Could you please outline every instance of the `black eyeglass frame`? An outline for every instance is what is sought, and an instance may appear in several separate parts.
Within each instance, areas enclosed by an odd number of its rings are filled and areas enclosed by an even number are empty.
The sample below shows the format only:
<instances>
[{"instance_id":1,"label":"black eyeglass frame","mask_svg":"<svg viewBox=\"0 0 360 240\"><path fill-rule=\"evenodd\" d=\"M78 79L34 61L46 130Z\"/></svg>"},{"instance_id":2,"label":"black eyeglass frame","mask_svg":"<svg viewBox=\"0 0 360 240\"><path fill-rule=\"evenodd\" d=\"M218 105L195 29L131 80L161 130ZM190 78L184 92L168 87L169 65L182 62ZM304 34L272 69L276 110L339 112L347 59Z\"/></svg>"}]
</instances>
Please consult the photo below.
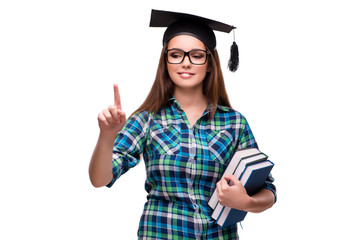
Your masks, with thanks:
<instances>
[{"instance_id":1,"label":"black eyeglass frame","mask_svg":"<svg viewBox=\"0 0 360 240\"><path fill-rule=\"evenodd\" d=\"M166 61L170 64L181 64L184 60L187 55L189 60L193 65L202 65L206 64L206 63L208 59L209 54L210 56L210 52L206 50L200 49L194 49L187 52L184 51L184 50L176 48L171 48L173 49L169 49L165 50L165 57ZM168 52L172 50L175 50L180 51L184 53L183 59L178 63L173 63L169 62L168 57ZM206 58L204 62L205 63L200 64L196 63L193 63L189 54L191 53L189 52L193 52L195 51L200 51L205 53L206 54Z\"/></svg>"}]
</instances>

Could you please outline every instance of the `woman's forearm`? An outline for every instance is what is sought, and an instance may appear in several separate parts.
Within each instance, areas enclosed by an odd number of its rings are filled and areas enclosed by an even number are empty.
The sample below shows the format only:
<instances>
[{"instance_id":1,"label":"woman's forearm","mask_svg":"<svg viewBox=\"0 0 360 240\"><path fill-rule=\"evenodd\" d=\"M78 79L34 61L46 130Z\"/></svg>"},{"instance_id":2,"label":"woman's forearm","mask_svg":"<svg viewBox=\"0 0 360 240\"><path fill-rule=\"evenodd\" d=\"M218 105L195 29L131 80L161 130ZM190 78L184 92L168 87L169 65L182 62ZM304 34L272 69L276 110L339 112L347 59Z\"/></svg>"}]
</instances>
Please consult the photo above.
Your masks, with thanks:
<instances>
[{"instance_id":1,"label":"woman's forearm","mask_svg":"<svg viewBox=\"0 0 360 240\"><path fill-rule=\"evenodd\" d=\"M90 163L89 170L89 174L91 182L95 187L101 187L106 185L110 183L113 178L112 169L112 155L114 143L116 137L118 132L123 128L126 122L126 115L122 110L119 89L117 84L114 84L114 104L105 109L98 114L98 121L100 129L100 133L97 144L94 150Z\"/></svg>"},{"instance_id":2,"label":"woman's forearm","mask_svg":"<svg viewBox=\"0 0 360 240\"><path fill-rule=\"evenodd\" d=\"M263 212L264 211L272 207L275 201L275 197L271 190L265 189L263 189L249 198L252 200L250 200L247 208L245 209L244 210L248 212L257 213Z\"/></svg>"},{"instance_id":3,"label":"woman's forearm","mask_svg":"<svg viewBox=\"0 0 360 240\"><path fill-rule=\"evenodd\" d=\"M110 183L113 177L112 170L112 153L115 137L111 136L104 135L100 133L97 143L90 161L89 170L90 181L94 187L101 187L106 185Z\"/></svg>"}]
</instances>

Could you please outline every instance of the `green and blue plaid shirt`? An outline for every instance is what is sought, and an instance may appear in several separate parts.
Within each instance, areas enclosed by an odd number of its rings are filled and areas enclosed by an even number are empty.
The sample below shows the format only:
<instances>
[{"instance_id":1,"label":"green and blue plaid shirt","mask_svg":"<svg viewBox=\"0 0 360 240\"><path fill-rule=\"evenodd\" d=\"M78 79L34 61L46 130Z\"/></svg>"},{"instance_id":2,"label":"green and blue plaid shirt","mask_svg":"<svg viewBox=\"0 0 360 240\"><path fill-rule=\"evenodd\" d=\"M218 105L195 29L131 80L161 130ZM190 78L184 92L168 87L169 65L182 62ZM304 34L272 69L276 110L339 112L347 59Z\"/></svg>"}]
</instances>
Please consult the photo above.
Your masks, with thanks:
<instances>
[{"instance_id":1,"label":"green and blue plaid shirt","mask_svg":"<svg viewBox=\"0 0 360 240\"><path fill-rule=\"evenodd\" d=\"M208 109L204 112L203 116L191 127L184 112L177 101L172 97L166 107L162 109L156 114L150 114L146 112L137 113L130 118L123 129L118 135L113 148L113 180L107 187L111 187L120 176L139 163L141 153L145 162L147 177L145 184L145 189L148 193L147 199L140 222L138 234L139 239L238 239L237 229L236 225L226 228L220 228L211 217L212 210L207 203L235 150L253 147L258 147L246 119L238 112L226 107L218 106L213 119L208 119ZM270 176L264 187L276 193L275 187L272 183L273 179Z\"/></svg>"}]
</instances>

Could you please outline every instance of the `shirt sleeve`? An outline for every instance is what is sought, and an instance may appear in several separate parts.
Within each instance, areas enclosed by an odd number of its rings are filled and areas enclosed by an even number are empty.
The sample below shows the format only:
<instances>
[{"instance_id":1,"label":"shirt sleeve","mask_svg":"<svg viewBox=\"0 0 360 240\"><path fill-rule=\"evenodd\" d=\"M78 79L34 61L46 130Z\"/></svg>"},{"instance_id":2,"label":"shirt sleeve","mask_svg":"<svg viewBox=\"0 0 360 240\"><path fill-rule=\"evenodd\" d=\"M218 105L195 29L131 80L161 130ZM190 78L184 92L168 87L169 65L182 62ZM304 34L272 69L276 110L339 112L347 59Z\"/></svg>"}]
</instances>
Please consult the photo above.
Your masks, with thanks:
<instances>
[{"instance_id":1,"label":"shirt sleeve","mask_svg":"<svg viewBox=\"0 0 360 240\"><path fill-rule=\"evenodd\" d=\"M251 148L259 148L248 123L245 117L241 115L240 126L241 126L240 130L239 139L238 150L242 149Z\"/></svg>"},{"instance_id":2,"label":"shirt sleeve","mask_svg":"<svg viewBox=\"0 0 360 240\"><path fill-rule=\"evenodd\" d=\"M274 204L277 200L277 197L276 188L274 184L273 183L275 179L271 176L273 175L271 173L265 182L263 186L263 189L267 189L271 191L274 195L275 199Z\"/></svg>"},{"instance_id":3,"label":"shirt sleeve","mask_svg":"<svg viewBox=\"0 0 360 240\"><path fill-rule=\"evenodd\" d=\"M240 132L239 144L238 149L253 148L259 148L248 123L245 118L245 117L242 116L241 122L244 126L242 132L241 134ZM271 191L274 195L275 199L275 203L277 201L277 197L276 188L274 184L273 183L275 179L271 176L273 175L271 173L266 180L263 186L263 189L267 189Z\"/></svg>"},{"instance_id":4,"label":"shirt sleeve","mask_svg":"<svg viewBox=\"0 0 360 240\"><path fill-rule=\"evenodd\" d=\"M135 114L130 118L129 118L124 127L118 134L115 141L113 149L112 166L113 178L111 182L106 187L111 187L120 176L125 173L131 168L137 165L140 161L140 155L143 151L144 146L146 141L146 134L148 127L148 114L144 112Z\"/></svg>"}]
</instances>

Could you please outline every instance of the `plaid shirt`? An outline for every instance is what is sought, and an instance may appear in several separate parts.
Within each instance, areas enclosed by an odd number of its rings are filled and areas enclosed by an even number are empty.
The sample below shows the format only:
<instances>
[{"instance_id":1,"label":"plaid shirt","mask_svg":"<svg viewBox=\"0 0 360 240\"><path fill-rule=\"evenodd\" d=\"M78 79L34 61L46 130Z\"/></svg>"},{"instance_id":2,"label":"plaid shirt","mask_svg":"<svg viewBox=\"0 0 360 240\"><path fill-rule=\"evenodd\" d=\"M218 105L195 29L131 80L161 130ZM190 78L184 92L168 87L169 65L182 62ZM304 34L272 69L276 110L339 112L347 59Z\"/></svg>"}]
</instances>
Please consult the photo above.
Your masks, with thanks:
<instances>
[{"instance_id":1,"label":"plaid shirt","mask_svg":"<svg viewBox=\"0 0 360 240\"><path fill-rule=\"evenodd\" d=\"M226 228L220 228L211 217L212 210L207 203L235 150L251 147L258 147L246 119L238 112L219 105L213 119L209 120L207 116L209 110L205 110L201 118L191 127L184 112L177 101L172 97L166 107L162 109L156 114L150 114L146 112L137 113L130 118L123 129L118 135L113 150L113 180L107 187L111 187L120 176L139 163L140 154L143 154L147 175L145 189L148 193L147 199L140 222L138 234L139 239L238 239L237 229L236 225ZM272 184L273 179L270 177L263 187L275 192L275 188Z\"/></svg>"}]
</instances>

